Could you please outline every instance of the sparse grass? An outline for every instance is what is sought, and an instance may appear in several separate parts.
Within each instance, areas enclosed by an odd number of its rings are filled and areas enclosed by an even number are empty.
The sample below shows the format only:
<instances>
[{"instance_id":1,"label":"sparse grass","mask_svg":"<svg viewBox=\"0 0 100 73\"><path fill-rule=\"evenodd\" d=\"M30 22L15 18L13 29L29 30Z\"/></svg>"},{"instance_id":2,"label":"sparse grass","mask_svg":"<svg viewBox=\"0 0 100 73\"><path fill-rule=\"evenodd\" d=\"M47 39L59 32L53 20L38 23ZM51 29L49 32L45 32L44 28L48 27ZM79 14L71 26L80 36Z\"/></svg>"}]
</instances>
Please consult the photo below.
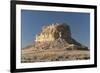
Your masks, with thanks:
<instances>
[{"instance_id":1,"label":"sparse grass","mask_svg":"<svg viewBox=\"0 0 100 73\"><path fill-rule=\"evenodd\" d=\"M23 50L22 55L22 60L21 58L22 62L21 60L22 63L33 62L39 62L43 61L41 62L50 61L60 61L73 60L83 60L91 58L90 57L89 51L73 50L69 50L71 51L65 50L67 51L63 50L51 50L37 51L33 51L29 52L29 50L28 50L27 54L25 50L25 54Z\"/></svg>"}]
</instances>

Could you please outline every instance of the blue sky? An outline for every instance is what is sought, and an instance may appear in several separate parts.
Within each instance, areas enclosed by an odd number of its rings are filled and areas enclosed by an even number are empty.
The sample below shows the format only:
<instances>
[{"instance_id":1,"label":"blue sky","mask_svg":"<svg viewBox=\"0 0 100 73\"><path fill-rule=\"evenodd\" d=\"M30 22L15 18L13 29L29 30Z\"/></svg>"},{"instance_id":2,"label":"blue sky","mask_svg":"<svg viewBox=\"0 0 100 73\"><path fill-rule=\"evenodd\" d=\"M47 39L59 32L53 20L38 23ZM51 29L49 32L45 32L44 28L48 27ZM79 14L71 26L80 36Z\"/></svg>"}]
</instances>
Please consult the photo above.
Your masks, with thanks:
<instances>
[{"instance_id":1,"label":"blue sky","mask_svg":"<svg viewBox=\"0 0 100 73\"><path fill-rule=\"evenodd\" d=\"M73 12L64 12L48 11L43 11L27 10L21 10L21 37L22 47L25 47L33 42L36 34L41 31L42 26L47 25L53 23L65 23L69 25L71 29L72 37L82 44L88 46L89 48L90 40L90 14L88 13L81 13L77 12L79 13Z\"/></svg>"}]
</instances>

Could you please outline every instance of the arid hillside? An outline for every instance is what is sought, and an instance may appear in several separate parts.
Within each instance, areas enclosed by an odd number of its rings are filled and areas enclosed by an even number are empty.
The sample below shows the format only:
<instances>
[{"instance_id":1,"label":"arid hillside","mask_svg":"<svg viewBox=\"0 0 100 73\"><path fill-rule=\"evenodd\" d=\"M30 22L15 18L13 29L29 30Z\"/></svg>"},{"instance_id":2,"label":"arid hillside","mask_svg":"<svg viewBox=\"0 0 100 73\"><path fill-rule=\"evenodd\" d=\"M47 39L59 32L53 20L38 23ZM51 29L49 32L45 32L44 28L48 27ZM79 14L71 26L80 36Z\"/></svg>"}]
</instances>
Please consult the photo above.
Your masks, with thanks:
<instances>
[{"instance_id":1,"label":"arid hillside","mask_svg":"<svg viewBox=\"0 0 100 73\"><path fill-rule=\"evenodd\" d=\"M40 62L55 61L60 61L75 60L85 60L90 58L89 50L88 47L87 47L82 44L78 42L73 38L72 39L70 27L66 24L63 24L55 23L47 26L43 26L42 30L37 34L36 33L36 37L33 44L26 47L22 49L21 54L21 61L22 63L35 62Z\"/></svg>"}]
</instances>

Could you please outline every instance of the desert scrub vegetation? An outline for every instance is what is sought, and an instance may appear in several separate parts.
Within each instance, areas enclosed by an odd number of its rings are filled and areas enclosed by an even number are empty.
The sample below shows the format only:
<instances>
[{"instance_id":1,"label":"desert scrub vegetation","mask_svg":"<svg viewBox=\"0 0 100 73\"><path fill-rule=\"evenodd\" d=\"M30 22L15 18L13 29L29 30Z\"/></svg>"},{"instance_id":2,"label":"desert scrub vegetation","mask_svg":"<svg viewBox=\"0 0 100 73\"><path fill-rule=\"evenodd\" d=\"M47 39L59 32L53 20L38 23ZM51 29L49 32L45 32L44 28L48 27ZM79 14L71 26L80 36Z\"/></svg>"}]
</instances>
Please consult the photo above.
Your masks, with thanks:
<instances>
[{"instance_id":1,"label":"desert scrub vegetation","mask_svg":"<svg viewBox=\"0 0 100 73\"><path fill-rule=\"evenodd\" d=\"M23 61L21 61L22 63L33 62L40 62L53 61L61 61L74 60L86 60L90 58L90 56L89 51L82 51L78 50L74 51L76 50L72 51L74 50L67 51L61 50L63 51L59 50L54 50L56 51L52 50L48 50L50 51L40 51L32 53L33 52L29 53L24 54L26 53L22 54L21 60Z\"/></svg>"}]
</instances>

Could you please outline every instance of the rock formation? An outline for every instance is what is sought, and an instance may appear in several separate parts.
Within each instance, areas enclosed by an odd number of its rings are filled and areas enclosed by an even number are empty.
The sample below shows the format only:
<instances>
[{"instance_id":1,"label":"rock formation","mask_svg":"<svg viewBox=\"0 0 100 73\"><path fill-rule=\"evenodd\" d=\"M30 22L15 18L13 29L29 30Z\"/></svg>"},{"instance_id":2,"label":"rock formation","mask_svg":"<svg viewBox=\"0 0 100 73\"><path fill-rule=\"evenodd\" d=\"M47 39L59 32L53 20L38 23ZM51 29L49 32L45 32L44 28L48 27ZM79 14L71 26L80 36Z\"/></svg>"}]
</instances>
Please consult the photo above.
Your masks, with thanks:
<instances>
[{"instance_id":1,"label":"rock formation","mask_svg":"<svg viewBox=\"0 0 100 73\"><path fill-rule=\"evenodd\" d=\"M25 49L22 49L22 62L39 62L44 61L42 62L47 61L52 61L67 60L85 59L89 59L89 51L88 47L84 46L78 42L74 39L73 39L71 35L71 31L69 25L68 25L64 23L54 23L52 24L47 26L43 26L42 30L37 34L36 33L36 37L34 41L36 41L32 44L34 45L29 46Z\"/></svg>"},{"instance_id":2,"label":"rock formation","mask_svg":"<svg viewBox=\"0 0 100 73\"><path fill-rule=\"evenodd\" d=\"M53 24L46 26L43 27L40 33L39 32L36 36L35 42L41 42L39 43L44 42L52 42L53 44L57 44L55 43L60 42L62 41L62 43L60 43L61 45L64 41L66 43L62 44L64 45L68 44L68 46L67 48L78 49L82 50L81 49L83 50L84 48L84 50L89 49L87 47L83 46L71 37L71 32L70 28L67 24L63 23L62 24L56 23L54 24ZM56 41L58 42L54 43Z\"/></svg>"},{"instance_id":3,"label":"rock formation","mask_svg":"<svg viewBox=\"0 0 100 73\"><path fill-rule=\"evenodd\" d=\"M53 24L46 26L43 27L41 32L36 35L36 40L34 41L38 42L49 41L53 41L59 38L68 39L70 39L71 35L70 29L68 25L60 24L57 23Z\"/></svg>"}]
</instances>

